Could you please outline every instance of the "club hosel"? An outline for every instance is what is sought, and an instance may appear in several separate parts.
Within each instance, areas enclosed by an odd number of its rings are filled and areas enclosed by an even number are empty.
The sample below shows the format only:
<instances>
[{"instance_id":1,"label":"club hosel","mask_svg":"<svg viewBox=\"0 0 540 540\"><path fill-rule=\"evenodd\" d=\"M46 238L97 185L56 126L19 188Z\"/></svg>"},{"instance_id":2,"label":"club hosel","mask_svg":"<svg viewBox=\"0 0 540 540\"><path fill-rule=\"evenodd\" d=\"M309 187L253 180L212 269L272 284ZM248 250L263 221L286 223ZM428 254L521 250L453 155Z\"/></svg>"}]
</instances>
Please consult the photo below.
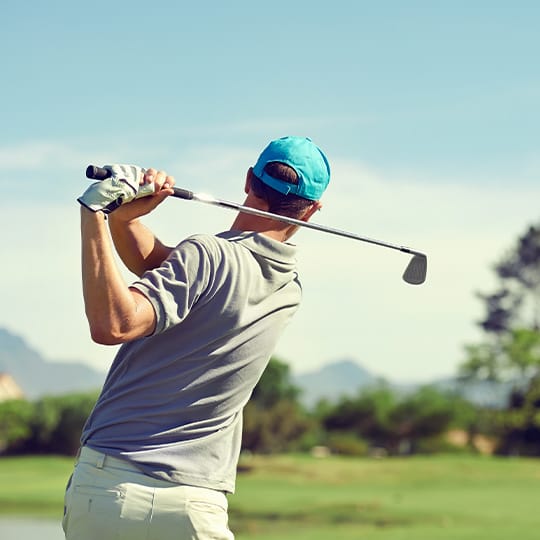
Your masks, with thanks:
<instances>
[{"instance_id":1,"label":"club hosel","mask_svg":"<svg viewBox=\"0 0 540 540\"><path fill-rule=\"evenodd\" d=\"M411 248L406 247L401 245L400 250L401 251L415 256L419 256L426 257L426 255Z\"/></svg>"}]
</instances>

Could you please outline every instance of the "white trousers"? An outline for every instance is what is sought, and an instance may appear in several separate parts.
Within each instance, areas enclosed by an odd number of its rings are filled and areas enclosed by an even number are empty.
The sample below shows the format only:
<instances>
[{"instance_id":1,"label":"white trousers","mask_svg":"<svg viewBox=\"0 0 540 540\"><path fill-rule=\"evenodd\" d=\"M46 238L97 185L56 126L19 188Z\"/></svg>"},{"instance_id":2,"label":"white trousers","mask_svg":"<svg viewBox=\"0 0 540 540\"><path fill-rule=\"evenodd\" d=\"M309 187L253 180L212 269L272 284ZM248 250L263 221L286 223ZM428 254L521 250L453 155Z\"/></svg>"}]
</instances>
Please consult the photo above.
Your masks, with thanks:
<instances>
[{"instance_id":1,"label":"white trousers","mask_svg":"<svg viewBox=\"0 0 540 540\"><path fill-rule=\"evenodd\" d=\"M126 461L107 456L88 448L83 447L66 491L63 527L67 540L235 540L228 526L227 499L224 493L209 489L175 484L146 475Z\"/></svg>"}]
</instances>

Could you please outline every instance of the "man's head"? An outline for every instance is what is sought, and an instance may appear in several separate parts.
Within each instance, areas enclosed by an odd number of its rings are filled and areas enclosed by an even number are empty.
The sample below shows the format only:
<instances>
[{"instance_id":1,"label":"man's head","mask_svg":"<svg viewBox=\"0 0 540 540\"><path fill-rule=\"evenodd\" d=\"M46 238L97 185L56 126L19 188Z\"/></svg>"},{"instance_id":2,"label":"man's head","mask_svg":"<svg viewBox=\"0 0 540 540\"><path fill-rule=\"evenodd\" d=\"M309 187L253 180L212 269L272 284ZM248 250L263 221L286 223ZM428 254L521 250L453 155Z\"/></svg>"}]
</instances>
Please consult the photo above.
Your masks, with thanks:
<instances>
[{"instance_id":1,"label":"man's head","mask_svg":"<svg viewBox=\"0 0 540 540\"><path fill-rule=\"evenodd\" d=\"M254 166L250 171L252 175L251 186L256 196L267 201L270 212L277 213L294 217L301 214L319 200L328 185L330 178L330 168L326 156L309 138L288 136L272 141L263 151Z\"/></svg>"},{"instance_id":2,"label":"man's head","mask_svg":"<svg viewBox=\"0 0 540 540\"><path fill-rule=\"evenodd\" d=\"M292 194L312 201L319 200L328 185L330 178L330 168L326 156L309 138L289 136L272 141L263 151L253 169L254 174L264 183L284 195ZM293 184L284 180L280 177L276 177L266 170L266 166L271 163L282 163L289 166L296 172L297 182Z\"/></svg>"}]
</instances>

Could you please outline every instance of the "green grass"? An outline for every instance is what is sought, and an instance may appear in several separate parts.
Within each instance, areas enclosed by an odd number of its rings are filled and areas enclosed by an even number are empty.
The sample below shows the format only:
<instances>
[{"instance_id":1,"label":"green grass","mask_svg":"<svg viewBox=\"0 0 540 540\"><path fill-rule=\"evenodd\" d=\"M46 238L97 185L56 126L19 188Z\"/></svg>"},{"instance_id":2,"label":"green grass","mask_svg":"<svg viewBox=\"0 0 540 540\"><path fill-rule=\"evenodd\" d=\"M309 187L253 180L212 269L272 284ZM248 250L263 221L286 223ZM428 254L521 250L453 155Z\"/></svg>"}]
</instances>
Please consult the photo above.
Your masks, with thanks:
<instances>
[{"instance_id":1,"label":"green grass","mask_svg":"<svg viewBox=\"0 0 540 540\"><path fill-rule=\"evenodd\" d=\"M26 515L40 517L61 517L63 512L63 498L65 487L72 470L74 462L73 458L57 457L35 457L7 458L0 458L0 514L9 515Z\"/></svg>"},{"instance_id":2,"label":"green grass","mask_svg":"<svg viewBox=\"0 0 540 540\"><path fill-rule=\"evenodd\" d=\"M317 459L306 456L289 455L243 459L242 464L246 471L239 475L236 494L230 498L231 527L239 540L319 540L333 538L340 540L358 539L383 540L509 540L537 540L540 526L540 460L508 459L468 456L445 456L379 460L336 458ZM0 513L59 517L62 511L63 490L72 467L72 460L63 458L2 458L0 462Z\"/></svg>"}]
</instances>

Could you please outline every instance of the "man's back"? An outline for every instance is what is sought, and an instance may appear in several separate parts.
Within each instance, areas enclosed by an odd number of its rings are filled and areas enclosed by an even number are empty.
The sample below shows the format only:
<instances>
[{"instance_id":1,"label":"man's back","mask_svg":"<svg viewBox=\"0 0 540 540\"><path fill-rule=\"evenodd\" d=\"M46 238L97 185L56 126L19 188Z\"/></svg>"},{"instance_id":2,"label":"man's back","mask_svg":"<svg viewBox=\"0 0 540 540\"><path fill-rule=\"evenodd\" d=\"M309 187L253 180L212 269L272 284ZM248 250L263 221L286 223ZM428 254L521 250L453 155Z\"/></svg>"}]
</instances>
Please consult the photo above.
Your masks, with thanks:
<instances>
[{"instance_id":1,"label":"man's back","mask_svg":"<svg viewBox=\"0 0 540 540\"><path fill-rule=\"evenodd\" d=\"M295 247L256 233L229 231L216 237L203 235L192 237L179 245L160 268L149 272L133 285L151 300L157 315L156 330L152 336L127 343L120 350L109 373L101 396L84 430L83 444L104 453L131 461L149 475L181 483L233 492L236 466L241 443L241 411L263 371L282 331L296 310L300 300L301 290L296 271Z\"/></svg>"}]
</instances>

